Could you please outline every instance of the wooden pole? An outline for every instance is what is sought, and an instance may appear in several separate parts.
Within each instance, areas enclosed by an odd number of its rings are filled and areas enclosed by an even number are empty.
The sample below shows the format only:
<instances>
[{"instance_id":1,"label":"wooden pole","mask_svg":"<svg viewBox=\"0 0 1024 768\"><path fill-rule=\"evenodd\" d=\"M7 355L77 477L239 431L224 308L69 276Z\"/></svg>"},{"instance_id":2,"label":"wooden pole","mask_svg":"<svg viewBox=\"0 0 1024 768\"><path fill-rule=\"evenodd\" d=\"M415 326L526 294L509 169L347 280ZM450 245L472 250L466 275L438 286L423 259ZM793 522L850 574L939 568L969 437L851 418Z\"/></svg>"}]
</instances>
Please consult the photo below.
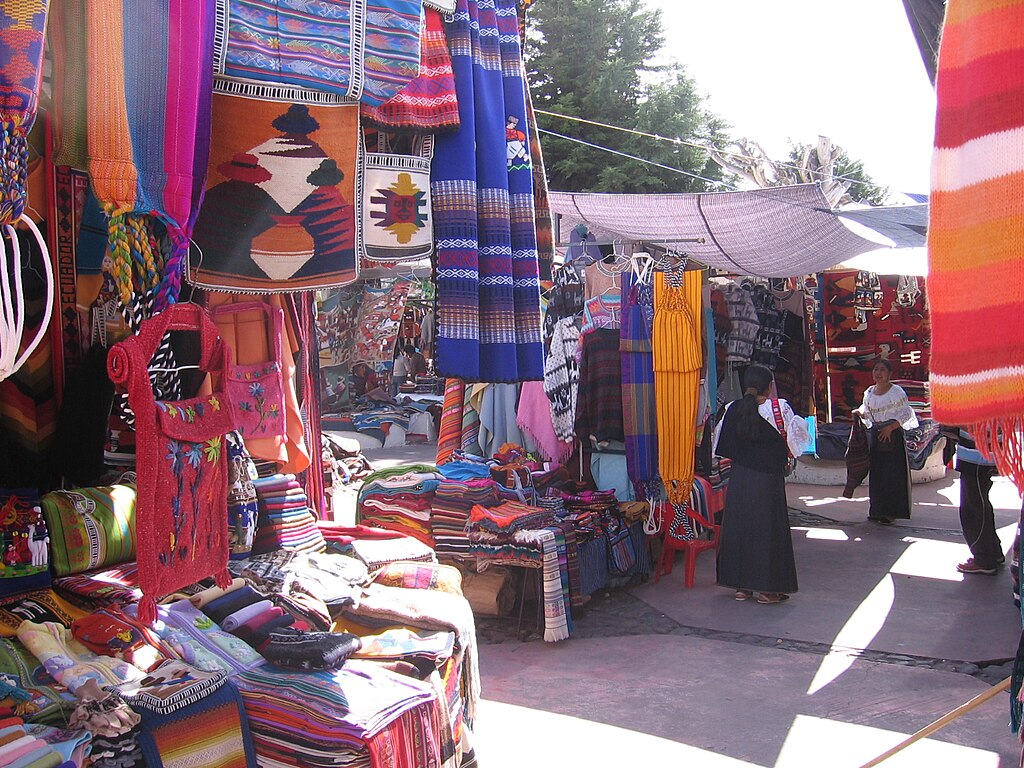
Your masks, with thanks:
<instances>
[{"instance_id":1,"label":"wooden pole","mask_svg":"<svg viewBox=\"0 0 1024 768\"><path fill-rule=\"evenodd\" d=\"M1004 681L981 693L962 705L926 726L884 753L864 764L859 768L873 768L912 744L934 733L963 715L1009 688L1011 681L1011 677L1007 677Z\"/></svg>"}]
</instances>

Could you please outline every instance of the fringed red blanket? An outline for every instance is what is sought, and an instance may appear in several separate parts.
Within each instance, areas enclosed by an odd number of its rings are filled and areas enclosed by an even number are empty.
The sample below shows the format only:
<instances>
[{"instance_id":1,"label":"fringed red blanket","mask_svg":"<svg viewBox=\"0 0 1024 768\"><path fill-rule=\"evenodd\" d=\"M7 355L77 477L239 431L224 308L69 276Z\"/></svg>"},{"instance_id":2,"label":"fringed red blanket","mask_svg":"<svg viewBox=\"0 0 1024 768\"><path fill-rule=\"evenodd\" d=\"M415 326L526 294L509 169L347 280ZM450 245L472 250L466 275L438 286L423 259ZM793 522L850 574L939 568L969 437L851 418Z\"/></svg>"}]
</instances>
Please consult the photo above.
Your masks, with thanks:
<instances>
[{"instance_id":1,"label":"fringed red blanket","mask_svg":"<svg viewBox=\"0 0 1024 768\"><path fill-rule=\"evenodd\" d=\"M1024 339L1020 333L1024 291L1024 89L1024 0L995 3L978 0L949 0L939 57L935 146L930 207L928 284L932 323L931 394L934 417L942 423L968 425L983 453L996 458L1000 472L1009 476L1024 491Z\"/></svg>"}]
</instances>

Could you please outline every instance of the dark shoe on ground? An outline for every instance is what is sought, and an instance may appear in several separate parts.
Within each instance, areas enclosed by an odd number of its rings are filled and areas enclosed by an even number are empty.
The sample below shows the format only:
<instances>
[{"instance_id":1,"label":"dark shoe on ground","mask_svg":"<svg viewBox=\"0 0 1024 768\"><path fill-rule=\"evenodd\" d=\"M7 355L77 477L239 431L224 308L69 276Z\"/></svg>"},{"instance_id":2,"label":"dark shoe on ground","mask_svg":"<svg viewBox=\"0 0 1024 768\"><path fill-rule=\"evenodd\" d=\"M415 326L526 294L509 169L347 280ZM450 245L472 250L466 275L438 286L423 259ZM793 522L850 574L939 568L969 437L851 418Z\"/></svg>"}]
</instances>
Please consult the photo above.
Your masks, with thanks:
<instances>
[{"instance_id":1,"label":"dark shoe on ground","mask_svg":"<svg viewBox=\"0 0 1024 768\"><path fill-rule=\"evenodd\" d=\"M760 593L757 599L758 604L775 604L780 603L789 599L789 595L784 593Z\"/></svg>"},{"instance_id":2,"label":"dark shoe on ground","mask_svg":"<svg viewBox=\"0 0 1024 768\"><path fill-rule=\"evenodd\" d=\"M957 570L962 573L969 574L975 574L994 575L998 570L996 566L987 567L976 562L974 558L969 558L968 560L957 565Z\"/></svg>"},{"instance_id":3,"label":"dark shoe on ground","mask_svg":"<svg viewBox=\"0 0 1024 768\"><path fill-rule=\"evenodd\" d=\"M735 600L740 601L744 601L753 598L754 594L752 591L746 590L737 590L735 593Z\"/></svg>"},{"instance_id":4,"label":"dark shoe on ground","mask_svg":"<svg viewBox=\"0 0 1024 768\"><path fill-rule=\"evenodd\" d=\"M869 515L868 519L869 521L877 523L884 526L893 526L894 522L892 518L882 517L870 517Z\"/></svg>"}]
</instances>

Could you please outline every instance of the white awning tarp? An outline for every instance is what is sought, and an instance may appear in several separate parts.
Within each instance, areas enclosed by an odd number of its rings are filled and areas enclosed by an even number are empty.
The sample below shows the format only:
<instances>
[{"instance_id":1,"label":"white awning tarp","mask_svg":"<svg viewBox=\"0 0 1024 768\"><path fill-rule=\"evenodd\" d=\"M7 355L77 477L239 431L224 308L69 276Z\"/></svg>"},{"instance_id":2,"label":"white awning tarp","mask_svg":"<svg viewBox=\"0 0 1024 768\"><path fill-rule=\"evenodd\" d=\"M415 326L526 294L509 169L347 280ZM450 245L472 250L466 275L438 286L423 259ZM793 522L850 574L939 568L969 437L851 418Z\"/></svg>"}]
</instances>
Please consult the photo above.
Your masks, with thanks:
<instances>
[{"instance_id":1,"label":"white awning tarp","mask_svg":"<svg viewBox=\"0 0 1024 768\"><path fill-rule=\"evenodd\" d=\"M701 263L738 274L767 277L790 277L817 272L837 265L865 252L877 250L881 245L852 232L835 216L817 183L731 192L662 194L613 194L550 192L550 203L561 245L570 241L574 227L582 223L600 239L652 242L685 253ZM703 238L703 242L677 242L689 238Z\"/></svg>"}]
</instances>

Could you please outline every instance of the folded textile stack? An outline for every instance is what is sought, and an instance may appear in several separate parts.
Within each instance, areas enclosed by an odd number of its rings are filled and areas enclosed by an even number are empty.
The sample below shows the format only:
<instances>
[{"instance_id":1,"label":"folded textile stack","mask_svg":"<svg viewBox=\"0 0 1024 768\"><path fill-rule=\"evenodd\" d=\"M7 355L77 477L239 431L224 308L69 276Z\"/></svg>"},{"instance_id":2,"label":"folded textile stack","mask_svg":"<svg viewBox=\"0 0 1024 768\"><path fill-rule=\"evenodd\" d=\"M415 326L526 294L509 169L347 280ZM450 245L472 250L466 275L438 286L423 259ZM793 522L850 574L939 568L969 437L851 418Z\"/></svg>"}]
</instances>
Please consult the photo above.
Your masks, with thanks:
<instances>
[{"instance_id":1,"label":"folded textile stack","mask_svg":"<svg viewBox=\"0 0 1024 768\"><path fill-rule=\"evenodd\" d=\"M522 530L543 528L554 521L551 511L543 507L538 507L514 501L505 501L500 504L489 508L478 504L472 508L466 530L472 540L475 534L486 532L499 535L510 535Z\"/></svg>"},{"instance_id":2,"label":"folded textile stack","mask_svg":"<svg viewBox=\"0 0 1024 768\"><path fill-rule=\"evenodd\" d=\"M488 478L478 478L467 480L442 480L435 490L432 505L431 527L437 555L468 556L470 544L466 529L473 506L493 507L499 503L496 484Z\"/></svg>"},{"instance_id":3,"label":"folded textile stack","mask_svg":"<svg viewBox=\"0 0 1024 768\"><path fill-rule=\"evenodd\" d=\"M351 556L365 563L366 567L371 571L387 563L398 561L415 561L436 562L436 557L433 549L417 539L396 531L362 525L348 527L330 523L320 523L320 529L328 543L329 552Z\"/></svg>"},{"instance_id":4,"label":"folded textile stack","mask_svg":"<svg viewBox=\"0 0 1024 768\"><path fill-rule=\"evenodd\" d=\"M259 506L259 520L252 552L256 554L281 549L305 551L324 551L325 543L316 526L316 520L308 507L305 492L293 475L276 474L254 480Z\"/></svg>"},{"instance_id":5,"label":"folded textile stack","mask_svg":"<svg viewBox=\"0 0 1024 768\"><path fill-rule=\"evenodd\" d=\"M930 383L925 381L894 379L891 384L900 386L906 393L909 403L918 417L931 418Z\"/></svg>"},{"instance_id":6,"label":"folded textile stack","mask_svg":"<svg viewBox=\"0 0 1024 768\"><path fill-rule=\"evenodd\" d=\"M432 499L440 478L433 472L410 472L406 474L385 477L373 476L365 481L360 491L357 513L357 518L360 523L397 531L413 537L431 547L435 546L430 526Z\"/></svg>"},{"instance_id":7,"label":"folded textile stack","mask_svg":"<svg viewBox=\"0 0 1024 768\"><path fill-rule=\"evenodd\" d=\"M82 765L90 753L92 736L88 731L82 730L71 731L40 724L26 724L20 717L0 718L0 766L50 766L51 768Z\"/></svg>"},{"instance_id":8,"label":"folded textile stack","mask_svg":"<svg viewBox=\"0 0 1024 768\"><path fill-rule=\"evenodd\" d=\"M260 766L295 766L305 768L324 766L369 766L371 742L407 713L422 720L436 719L436 696L431 685L389 671L371 662L349 660L342 668L334 671L291 672L269 666L242 673L235 680L244 700ZM440 764L435 755L433 763L428 759L415 765ZM416 749L411 743L404 748Z\"/></svg>"},{"instance_id":9,"label":"folded textile stack","mask_svg":"<svg viewBox=\"0 0 1024 768\"><path fill-rule=\"evenodd\" d=\"M340 668L353 653L361 648L361 639L356 635L343 632L304 632L290 628L283 628L270 633L269 639L263 649L266 659L280 667L303 670L332 670Z\"/></svg>"}]
</instances>

